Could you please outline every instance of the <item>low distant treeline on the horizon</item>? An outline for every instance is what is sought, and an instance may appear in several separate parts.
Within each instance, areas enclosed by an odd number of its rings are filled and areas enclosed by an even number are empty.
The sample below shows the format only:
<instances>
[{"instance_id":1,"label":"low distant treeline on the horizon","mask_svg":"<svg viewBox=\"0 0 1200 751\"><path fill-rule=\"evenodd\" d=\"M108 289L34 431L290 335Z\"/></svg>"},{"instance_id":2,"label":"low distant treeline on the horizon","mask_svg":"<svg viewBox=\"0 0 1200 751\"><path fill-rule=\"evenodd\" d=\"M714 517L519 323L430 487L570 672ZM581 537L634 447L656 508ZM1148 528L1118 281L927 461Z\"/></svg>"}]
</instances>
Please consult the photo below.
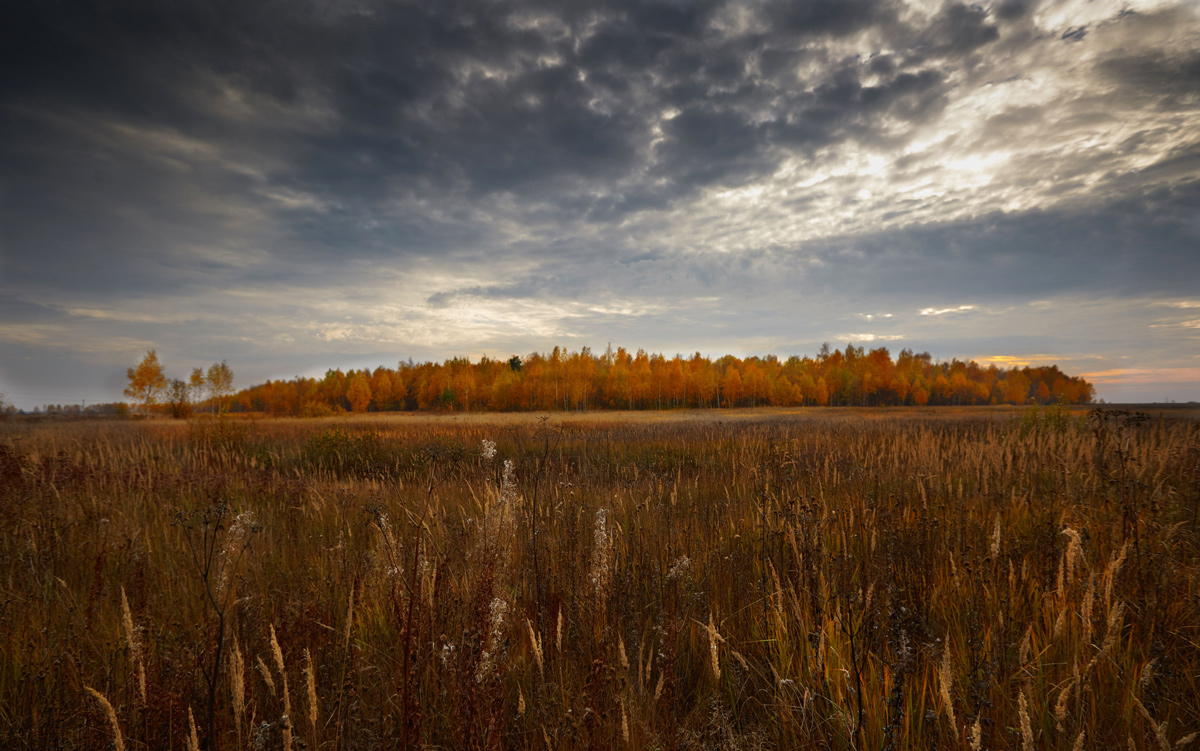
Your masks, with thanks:
<instances>
[{"instance_id":1,"label":"low distant treeline on the horizon","mask_svg":"<svg viewBox=\"0 0 1200 751\"><path fill-rule=\"evenodd\" d=\"M474 364L467 358L453 358L441 363L399 362L399 367L327 372L322 379L297 377L289 381L269 381L236 394L233 409L275 415L321 416L339 412L438 410L487 411L620 410L776 406L863 406L1091 403L1095 388L1084 379L1063 374L1056 365L1005 369L957 360L936 363L929 354L902 350L894 361L887 347L867 350L851 345L831 351L826 344L816 357L790 357L784 361L773 355L741 359L727 355L713 361L697 353L689 357L627 352L623 347L598 354L586 347L574 353L561 349L503 360L484 357Z\"/></svg>"}]
</instances>

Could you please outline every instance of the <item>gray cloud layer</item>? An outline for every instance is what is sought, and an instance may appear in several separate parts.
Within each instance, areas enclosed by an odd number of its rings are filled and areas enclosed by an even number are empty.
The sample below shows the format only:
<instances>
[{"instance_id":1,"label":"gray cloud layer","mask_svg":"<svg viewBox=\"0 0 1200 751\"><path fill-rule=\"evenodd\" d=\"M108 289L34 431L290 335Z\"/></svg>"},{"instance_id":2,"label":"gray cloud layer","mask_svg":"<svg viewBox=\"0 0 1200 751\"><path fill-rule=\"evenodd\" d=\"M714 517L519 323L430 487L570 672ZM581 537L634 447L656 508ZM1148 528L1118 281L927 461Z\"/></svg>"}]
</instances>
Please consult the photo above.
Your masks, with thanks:
<instances>
[{"instance_id":1,"label":"gray cloud layer","mask_svg":"<svg viewBox=\"0 0 1200 751\"><path fill-rule=\"evenodd\" d=\"M1200 294L1200 17L1191 2L1006 1L987 6L951 2L807 1L546 3L528 2L363 2L23 3L5 9L0 51L0 387L26 403L114 397L125 366L153 345L176 371L227 357L244 383L328 366L614 342L665 349L812 351L822 339L853 338L958 355L1054 356L1079 372L1137 371L1151 398L1169 384L1176 395L1199 399L1200 361Z\"/></svg>"}]
</instances>

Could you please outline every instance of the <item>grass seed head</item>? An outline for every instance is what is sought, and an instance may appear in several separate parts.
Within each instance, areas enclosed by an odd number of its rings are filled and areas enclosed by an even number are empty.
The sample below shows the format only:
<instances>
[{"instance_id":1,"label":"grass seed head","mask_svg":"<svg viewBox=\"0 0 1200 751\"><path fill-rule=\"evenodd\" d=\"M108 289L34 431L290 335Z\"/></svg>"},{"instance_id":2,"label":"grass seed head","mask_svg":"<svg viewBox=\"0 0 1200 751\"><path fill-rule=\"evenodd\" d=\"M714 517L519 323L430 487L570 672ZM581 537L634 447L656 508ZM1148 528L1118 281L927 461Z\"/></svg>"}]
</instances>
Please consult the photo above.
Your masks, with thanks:
<instances>
[{"instance_id":1,"label":"grass seed head","mask_svg":"<svg viewBox=\"0 0 1200 751\"><path fill-rule=\"evenodd\" d=\"M85 685L85 690L97 700L104 712L109 722L112 729L114 746L117 751L124 751L125 747L117 716L115 710L112 705L105 696L98 691L91 687Z\"/></svg>"},{"instance_id":2,"label":"grass seed head","mask_svg":"<svg viewBox=\"0 0 1200 751\"><path fill-rule=\"evenodd\" d=\"M186 739L186 745L187 751L200 751L197 729L191 705L188 710L189 733Z\"/></svg>"},{"instance_id":3,"label":"grass seed head","mask_svg":"<svg viewBox=\"0 0 1200 751\"><path fill-rule=\"evenodd\" d=\"M304 652L305 660L305 666L304 671L306 680L309 715L309 722L314 738L316 734L318 718L318 700L316 688L315 673L310 652L307 647Z\"/></svg>"},{"instance_id":4,"label":"grass seed head","mask_svg":"<svg viewBox=\"0 0 1200 751\"><path fill-rule=\"evenodd\" d=\"M544 679L544 661L542 647L542 641L540 637L536 632L530 620L526 619L527 628L535 661L538 667L539 675Z\"/></svg>"},{"instance_id":5,"label":"grass seed head","mask_svg":"<svg viewBox=\"0 0 1200 751\"><path fill-rule=\"evenodd\" d=\"M1065 554L1066 576L1067 580L1073 580L1076 569L1082 563L1083 557L1082 541L1080 533L1072 528L1068 527L1061 533L1069 537L1069 543Z\"/></svg>"},{"instance_id":6,"label":"grass seed head","mask_svg":"<svg viewBox=\"0 0 1200 751\"><path fill-rule=\"evenodd\" d=\"M1157 657L1150 660L1142 669L1139 681L1140 688L1145 691L1153 679L1155 667L1155 665L1158 659Z\"/></svg>"},{"instance_id":7,"label":"grass seed head","mask_svg":"<svg viewBox=\"0 0 1200 751\"><path fill-rule=\"evenodd\" d=\"M714 681L719 682L721 677L721 672L719 658L717 632L714 622L713 616L710 611L710 619L708 627L710 666L714 677Z\"/></svg>"},{"instance_id":8,"label":"grass seed head","mask_svg":"<svg viewBox=\"0 0 1200 751\"><path fill-rule=\"evenodd\" d=\"M272 653L278 673L283 677L286 673L284 659L280 646L276 637L276 633L273 624L270 627L270 640Z\"/></svg>"},{"instance_id":9,"label":"grass seed head","mask_svg":"<svg viewBox=\"0 0 1200 751\"><path fill-rule=\"evenodd\" d=\"M244 658L235 634L233 646L229 658L229 662L231 698L236 728L240 738L242 732L242 723L245 710Z\"/></svg>"},{"instance_id":10,"label":"grass seed head","mask_svg":"<svg viewBox=\"0 0 1200 751\"><path fill-rule=\"evenodd\" d=\"M939 691L948 720L952 728L957 732L958 728L954 710L951 691L953 679L951 670L949 634L947 634L943 647L942 661L939 670Z\"/></svg>"},{"instance_id":11,"label":"grass seed head","mask_svg":"<svg viewBox=\"0 0 1200 751\"><path fill-rule=\"evenodd\" d=\"M1028 710L1028 702L1026 696L1026 692L1023 687L1019 694L1018 700L1019 704L1019 716L1022 739L1022 751L1035 751L1034 737L1031 723L1031 719Z\"/></svg>"},{"instance_id":12,"label":"grass seed head","mask_svg":"<svg viewBox=\"0 0 1200 751\"><path fill-rule=\"evenodd\" d=\"M1020 644L1019 649L1018 662L1023 666L1028 664L1031 649L1032 625L1027 630Z\"/></svg>"},{"instance_id":13,"label":"grass seed head","mask_svg":"<svg viewBox=\"0 0 1200 751\"><path fill-rule=\"evenodd\" d=\"M1122 547L1118 555L1116 555L1111 559L1104 576L1105 584L1105 604L1110 605L1112 597L1112 590L1114 582L1126 558L1129 545L1127 541Z\"/></svg>"},{"instance_id":14,"label":"grass seed head","mask_svg":"<svg viewBox=\"0 0 1200 751\"><path fill-rule=\"evenodd\" d=\"M1119 601L1112 605L1108 614L1105 640L1101 650L1102 652L1106 653L1115 646L1120 634L1122 628L1124 603Z\"/></svg>"},{"instance_id":15,"label":"grass seed head","mask_svg":"<svg viewBox=\"0 0 1200 751\"><path fill-rule=\"evenodd\" d=\"M1054 712L1056 720L1056 730L1060 733L1064 733L1064 726L1068 704L1074 684L1069 682L1060 693L1056 703Z\"/></svg>"},{"instance_id":16,"label":"grass seed head","mask_svg":"<svg viewBox=\"0 0 1200 751\"><path fill-rule=\"evenodd\" d=\"M261 676L266 684L273 699L277 694L275 682L269 669L263 660L261 656L256 656L257 667Z\"/></svg>"},{"instance_id":17,"label":"grass seed head","mask_svg":"<svg viewBox=\"0 0 1200 751\"><path fill-rule=\"evenodd\" d=\"M1167 720L1160 724L1156 722L1142 702L1134 695L1133 700L1136 707L1154 731L1155 739L1160 751L1171 751L1171 746L1167 733Z\"/></svg>"},{"instance_id":18,"label":"grass seed head","mask_svg":"<svg viewBox=\"0 0 1200 751\"><path fill-rule=\"evenodd\" d=\"M1094 587L1091 576L1089 577L1088 586L1085 592L1080 613L1083 632L1083 644L1090 644L1092 636L1092 611L1094 603Z\"/></svg>"},{"instance_id":19,"label":"grass seed head","mask_svg":"<svg viewBox=\"0 0 1200 751\"><path fill-rule=\"evenodd\" d=\"M121 596L122 618L122 625L128 648L132 659L136 660L139 655L139 647L135 635L131 612L123 585L120 589Z\"/></svg>"},{"instance_id":20,"label":"grass seed head","mask_svg":"<svg viewBox=\"0 0 1200 751\"><path fill-rule=\"evenodd\" d=\"M560 656L562 652L562 640L564 628L564 619L561 604L558 609L556 632L556 651Z\"/></svg>"}]
</instances>

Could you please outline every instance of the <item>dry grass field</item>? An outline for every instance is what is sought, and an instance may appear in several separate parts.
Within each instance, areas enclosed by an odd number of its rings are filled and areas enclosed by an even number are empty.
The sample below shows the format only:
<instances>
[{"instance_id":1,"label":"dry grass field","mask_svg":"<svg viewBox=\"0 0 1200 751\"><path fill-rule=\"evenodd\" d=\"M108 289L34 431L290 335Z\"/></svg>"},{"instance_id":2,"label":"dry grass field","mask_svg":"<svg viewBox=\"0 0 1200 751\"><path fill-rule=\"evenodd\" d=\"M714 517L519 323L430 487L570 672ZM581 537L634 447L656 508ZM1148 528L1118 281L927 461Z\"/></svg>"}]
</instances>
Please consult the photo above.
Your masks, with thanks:
<instances>
[{"instance_id":1,"label":"dry grass field","mask_svg":"<svg viewBox=\"0 0 1200 751\"><path fill-rule=\"evenodd\" d=\"M0 747L16 749L766 749L1173 749L1200 744L1200 422L1187 409L1154 413L939 408L855 411L826 409L569 415L365 416L352 419L0 423Z\"/></svg>"}]
</instances>

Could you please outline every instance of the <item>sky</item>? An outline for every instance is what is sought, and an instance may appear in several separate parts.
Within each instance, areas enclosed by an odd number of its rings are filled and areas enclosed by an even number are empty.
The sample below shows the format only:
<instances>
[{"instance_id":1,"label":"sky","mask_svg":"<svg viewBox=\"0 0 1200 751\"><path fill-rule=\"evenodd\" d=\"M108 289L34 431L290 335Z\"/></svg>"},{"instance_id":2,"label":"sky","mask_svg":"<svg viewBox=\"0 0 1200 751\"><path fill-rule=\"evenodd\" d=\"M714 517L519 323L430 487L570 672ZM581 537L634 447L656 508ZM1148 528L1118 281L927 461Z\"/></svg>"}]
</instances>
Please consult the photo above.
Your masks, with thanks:
<instances>
[{"instance_id":1,"label":"sky","mask_svg":"<svg viewBox=\"0 0 1200 751\"><path fill-rule=\"evenodd\" d=\"M285 0L10 2L0 12L0 390L17 406L121 400L126 370L154 347L171 377L225 359L241 388L273 378L416 361L612 345L665 353L813 355L824 341L1009 365L1052 363L1092 381L1106 401L1200 400L1200 4L1191 1L1005 0L981 4L855 0L632 2Z\"/></svg>"}]
</instances>

